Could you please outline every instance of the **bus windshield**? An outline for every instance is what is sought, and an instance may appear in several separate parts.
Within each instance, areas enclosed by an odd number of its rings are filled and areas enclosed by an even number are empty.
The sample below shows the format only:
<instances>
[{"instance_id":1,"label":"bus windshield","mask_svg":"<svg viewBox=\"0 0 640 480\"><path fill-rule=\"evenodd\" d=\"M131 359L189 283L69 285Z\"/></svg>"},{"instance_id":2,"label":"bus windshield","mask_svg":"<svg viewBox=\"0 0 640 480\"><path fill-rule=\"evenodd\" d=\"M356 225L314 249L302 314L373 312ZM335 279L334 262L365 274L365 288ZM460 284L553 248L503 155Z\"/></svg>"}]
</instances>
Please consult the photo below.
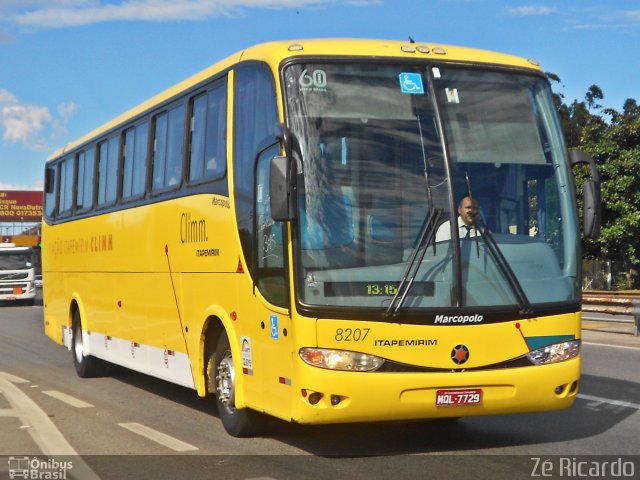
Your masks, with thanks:
<instances>
[{"instance_id":1,"label":"bus windshield","mask_svg":"<svg viewBox=\"0 0 640 480\"><path fill-rule=\"evenodd\" d=\"M406 281L402 309L421 311L426 308L495 307L522 307L522 302L535 306L575 302L579 291L576 278L577 221L565 149L547 82L542 76L503 70L483 70L460 66L387 63L326 63L292 63L284 71L288 125L297 140L298 184L298 215L294 226L298 299L310 307L369 307L386 311ZM474 218L465 232L462 212L464 202L475 205Z\"/></svg>"}]
</instances>

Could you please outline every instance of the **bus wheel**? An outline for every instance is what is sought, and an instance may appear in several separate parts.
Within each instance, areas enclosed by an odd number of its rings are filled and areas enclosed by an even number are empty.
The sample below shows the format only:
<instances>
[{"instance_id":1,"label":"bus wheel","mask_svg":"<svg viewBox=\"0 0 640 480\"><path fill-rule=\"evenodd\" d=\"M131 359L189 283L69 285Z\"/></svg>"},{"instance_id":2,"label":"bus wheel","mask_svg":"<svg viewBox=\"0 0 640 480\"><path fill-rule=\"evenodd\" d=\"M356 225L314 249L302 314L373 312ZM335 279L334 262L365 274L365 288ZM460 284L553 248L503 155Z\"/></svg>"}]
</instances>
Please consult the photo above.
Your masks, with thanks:
<instances>
[{"instance_id":1,"label":"bus wheel","mask_svg":"<svg viewBox=\"0 0 640 480\"><path fill-rule=\"evenodd\" d=\"M79 311L76 310L73 315L72 332L72 353L74 366L78 376L82 378L88 378L103 375L105 368L105 366L103 361L95 357L85 355L85 350L83 342L82 329Z\"/></svg>"},{"instance_id":2,"label":"bus wheel","mask_svg":"<svg viewBox=\"0 0 640 480\"><path fill-rule=\"evenodd\" d=\"M262 431L264 419L262 415L250 409L235 409L236 373L228 338L226 332L221 333L216 350L213 354L213 364L215 368L215 378L216 398L219 417L227 433L235 437L246 437L259 435Z\"/></svg>"}]
</instances>

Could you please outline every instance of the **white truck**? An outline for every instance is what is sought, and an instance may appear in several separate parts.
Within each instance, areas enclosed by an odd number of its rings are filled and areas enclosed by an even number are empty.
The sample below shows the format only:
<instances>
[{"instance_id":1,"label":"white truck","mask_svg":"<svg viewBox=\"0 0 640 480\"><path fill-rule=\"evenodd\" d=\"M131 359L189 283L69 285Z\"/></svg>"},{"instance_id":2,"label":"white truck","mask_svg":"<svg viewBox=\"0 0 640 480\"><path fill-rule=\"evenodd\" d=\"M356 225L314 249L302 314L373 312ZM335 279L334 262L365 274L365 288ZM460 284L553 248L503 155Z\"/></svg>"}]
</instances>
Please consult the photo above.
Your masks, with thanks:
<instances>
[{"instance_id":1,"label":"white truck","mask_svg":"<svg viewBox=\"0 0 640 480\"><path fill-rule=\"evenodd\" d=\"M33 305L36 296L35 273L33 253L31 247L17 246L12 243L0 243L0 303L12 302Z\"/></svg>"}]
</instances>

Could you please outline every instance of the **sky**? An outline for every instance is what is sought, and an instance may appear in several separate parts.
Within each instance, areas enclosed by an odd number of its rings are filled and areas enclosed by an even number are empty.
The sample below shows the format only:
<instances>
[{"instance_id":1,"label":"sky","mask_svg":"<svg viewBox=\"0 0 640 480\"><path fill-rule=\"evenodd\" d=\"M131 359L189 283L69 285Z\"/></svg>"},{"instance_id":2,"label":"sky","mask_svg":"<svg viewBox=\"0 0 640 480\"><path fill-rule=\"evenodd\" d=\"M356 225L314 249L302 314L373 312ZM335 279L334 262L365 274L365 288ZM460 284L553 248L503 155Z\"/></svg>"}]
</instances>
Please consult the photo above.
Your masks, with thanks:
<instances>
[{"instance_id":1,"label":"sky","mask_svg":"<svg viewBox=\"0 0 640 480\"><path fill-rule=\"evenodd\" d=\"M600 105L620 111L627 97L640 101L640 8L638 0L325 0L0 0L0 190L42 189L44 164L52 152L189 76L243 48L266 41L323 37L351 37L407 40L410 36L418 42L466 46L498 51L538 60L545 71L557 74L562 82L553 87L569 103L582 100L590 85L598 85L605 95Z\"/></svg>"}]
</instances>

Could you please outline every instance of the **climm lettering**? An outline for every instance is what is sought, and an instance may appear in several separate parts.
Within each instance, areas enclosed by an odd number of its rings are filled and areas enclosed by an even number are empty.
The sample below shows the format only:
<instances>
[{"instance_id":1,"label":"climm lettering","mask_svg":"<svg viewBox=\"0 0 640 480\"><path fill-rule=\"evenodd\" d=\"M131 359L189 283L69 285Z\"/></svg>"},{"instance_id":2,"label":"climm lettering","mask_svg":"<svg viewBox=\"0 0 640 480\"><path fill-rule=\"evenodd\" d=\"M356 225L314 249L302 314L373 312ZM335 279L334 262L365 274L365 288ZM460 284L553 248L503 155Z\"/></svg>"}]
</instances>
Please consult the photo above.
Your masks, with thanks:
<instances>
[{"instance_id":1,"label":"climm lettering","mask_svg":"<svg viewBox=\"0 0 640 480\"><path fill-rule=\"evenodd\" d=\"M90 237L89 248L91 252L98 252L113 251L113 243L112 234L104 234Z\"/></svg>"},{"instance_id":2,"label":"climm lettering","mask_svg":"<svg viewBox=\"0 0 640 480\"><path fill-rule=\"evenodd\" d=\"M181 213L180 224L180 238L182 243L195 243L204 242L208 240L206 232L206 221L203 219L192 219L189 212Z\"/></svg>"}]
</instances>

